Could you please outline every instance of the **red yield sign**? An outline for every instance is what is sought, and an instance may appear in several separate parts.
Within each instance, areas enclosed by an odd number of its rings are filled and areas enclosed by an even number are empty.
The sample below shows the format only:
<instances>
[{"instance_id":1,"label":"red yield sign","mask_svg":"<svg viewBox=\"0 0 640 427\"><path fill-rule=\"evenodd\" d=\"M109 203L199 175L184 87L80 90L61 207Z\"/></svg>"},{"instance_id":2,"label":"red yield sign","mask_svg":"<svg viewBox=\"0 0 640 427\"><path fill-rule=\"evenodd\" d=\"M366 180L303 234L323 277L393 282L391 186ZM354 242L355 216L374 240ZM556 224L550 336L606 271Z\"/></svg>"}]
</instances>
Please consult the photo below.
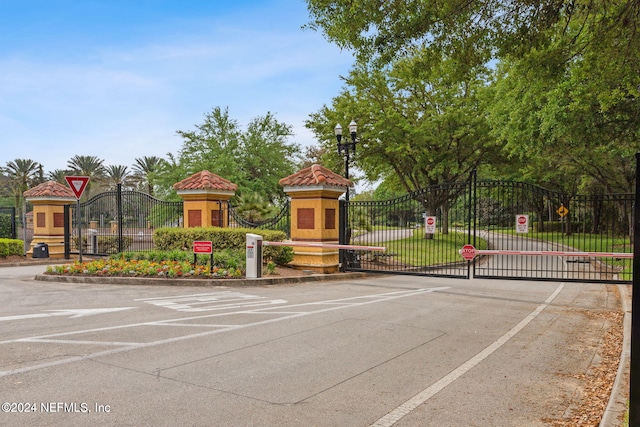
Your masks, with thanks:
<instances>
[{"instance_id":1,"label":"red yield sign","mask_svg":"<svg viewBox=\"0 0 640 427\"><path fill-rule=\"evenodd\" d=\"M464 259L468 261L473 261L476 256L476 250L474 246L470 244L465 244L459 252Z\"/></svg>"},{"instance_id":2,"label":"red yield sign","mask_svg":"<svg viewBox=\"0 0 640 427\"><path fill-rule=\"evenodd\" d=\"M91 177L85 176L65 176L65 179L68 184L70 188L73 192L77 199L80 199Z\"/></svg>"}]
</instances>

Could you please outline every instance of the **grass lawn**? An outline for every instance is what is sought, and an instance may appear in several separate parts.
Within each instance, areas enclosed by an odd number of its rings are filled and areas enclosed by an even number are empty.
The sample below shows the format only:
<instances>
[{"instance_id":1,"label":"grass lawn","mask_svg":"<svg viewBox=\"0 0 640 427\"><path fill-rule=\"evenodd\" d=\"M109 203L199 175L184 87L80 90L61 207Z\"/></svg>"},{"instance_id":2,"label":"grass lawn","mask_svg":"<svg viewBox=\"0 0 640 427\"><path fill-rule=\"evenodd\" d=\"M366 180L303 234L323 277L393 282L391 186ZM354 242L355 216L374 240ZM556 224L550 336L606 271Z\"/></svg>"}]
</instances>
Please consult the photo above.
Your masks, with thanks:
<instances>
[{"instance_id":1,"label":"grass lawn","mask_svg":"<svg viewBox=\"0 0 640 427\"><path fill-rule=\"evenodd\" d=\"M433 239L424 239L424 229L415 229L413 237L397 240L384 242L388 254L396 254L396 259L403 264L417 266L427 266L440 265L455 262L464 261L459 252L463 245L467 243L468 234L457 232L451 232L447 234L436 233ZM481 239L477 239L476 249L487 249L487 242Z\"/></svg>"}]
</instances>

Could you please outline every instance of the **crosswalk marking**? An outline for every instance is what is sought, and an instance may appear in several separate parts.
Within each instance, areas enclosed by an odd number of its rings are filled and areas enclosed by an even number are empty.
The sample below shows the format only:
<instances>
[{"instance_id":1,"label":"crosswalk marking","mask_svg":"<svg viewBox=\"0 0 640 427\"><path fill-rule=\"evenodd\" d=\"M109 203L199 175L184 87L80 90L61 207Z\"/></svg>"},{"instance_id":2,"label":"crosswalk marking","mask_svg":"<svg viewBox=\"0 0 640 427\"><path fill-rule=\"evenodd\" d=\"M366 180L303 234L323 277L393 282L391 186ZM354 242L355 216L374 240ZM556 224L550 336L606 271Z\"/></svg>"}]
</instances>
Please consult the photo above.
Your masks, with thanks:
<instances>
[{"instance_id":1,"label":"crosswalk marking","mask_svg":"<svg viewBox=\"0 0 640 427\"><path fill-rule=\"evenodd\" d=\"M286 304L288 301L281 299L274 299L270 300L260 296L233 291L221 291L217 292L191 295L183 295L179 296L141 299L137 300L160 307L182 312L203 312L243 308L263 306L267 305Z\"/></svg>"}]
</instances>

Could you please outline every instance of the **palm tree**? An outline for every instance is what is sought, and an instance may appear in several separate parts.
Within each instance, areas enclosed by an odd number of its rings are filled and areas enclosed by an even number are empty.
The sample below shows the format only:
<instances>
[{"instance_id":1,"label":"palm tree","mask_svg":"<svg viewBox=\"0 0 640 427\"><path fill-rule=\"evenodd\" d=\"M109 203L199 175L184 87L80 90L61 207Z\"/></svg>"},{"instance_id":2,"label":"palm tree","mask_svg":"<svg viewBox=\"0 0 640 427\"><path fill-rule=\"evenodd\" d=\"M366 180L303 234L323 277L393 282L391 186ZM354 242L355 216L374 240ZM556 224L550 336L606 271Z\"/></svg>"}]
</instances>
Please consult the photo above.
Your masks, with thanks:
<instances>
[{"instance_id":1,"label":"palm tree","mask_svg":"<svg viewBox=\"0 0 640 427\"><path fill-rule=\"evenodd\" d=\"M105 178L105 169L103 165L103 160L95 156L86 156L76 155L67 162L67 165L73 174L81 176L86 176L90 179L85 192L87 199L90 191L93 182L98 182Z\"/></svg>"},{"instance_id":2,"label":"palm tree","mask_svg":"<svg viewBox=\"0 0 640 427\"><path fill-rule=\"evenodd\" d=\"M105 181L110 189L116 188L118 184L125 184L129 175L127 166L117 165L108 165L105 170Z\"/></svg>"},{"instance_id":3,"label":"palm tree","mask_svg":"<svg viewBox=\"0 0 640 427\"><path fill-rule=\"evenodd\" d=\"M270 203L263 198L260 194L254 192L252 193L246 193L237 197L235 210L246 220L254 223L258 223L267 219L273 216L276 210Z\"/></svg>"},{"instance_id":4,"label":"palm tree","mask_svg":"<svg viewBox=\"0 0 640 427\"><path fill-rule=\"evenodd\" d=\"M133 178L141 185L146 185L147 189L147 194L153 196L154 185L156 176L160 169L163 161L161 158L154 156L143 156L145 157L135 159L135 163L132 167L133 171Z\"/></svg>"},{"instance_id":5,"label":"palm tree","mask_svg":"<svg viewBox=\"0 0 640 427\"><path fill-rule=\"evenodd\" d=\"M1 171L7 175L9 186L12 194L15 198L15 207L20 210L22 194L31 187L41 182L43 178L42 175L42 166L41 164L30 159L14 159L16 160L7 162L5 167L1 168Z\"/></svg>"},{"instance_id":6,"label":"palm tree","mask_svg":"<svg viewBox=\"0 0 640 427\"><path fill-rule=\"evenodd\" d=\"M69 176L74 174L68 170L56 169L53 171L48 173L48 179L59 183L64 185L68 185L66 181L65 176Z\"/></svg>"}]
</instances>

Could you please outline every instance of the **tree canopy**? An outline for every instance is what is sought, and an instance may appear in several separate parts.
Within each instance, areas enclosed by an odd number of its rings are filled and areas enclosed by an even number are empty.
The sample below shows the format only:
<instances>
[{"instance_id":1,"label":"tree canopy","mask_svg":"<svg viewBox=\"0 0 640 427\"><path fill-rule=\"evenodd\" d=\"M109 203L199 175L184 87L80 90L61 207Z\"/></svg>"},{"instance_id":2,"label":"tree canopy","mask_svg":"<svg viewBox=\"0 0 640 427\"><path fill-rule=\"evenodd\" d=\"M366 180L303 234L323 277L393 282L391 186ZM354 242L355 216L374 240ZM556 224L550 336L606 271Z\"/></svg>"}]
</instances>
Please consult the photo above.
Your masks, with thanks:
<instances>
[{"instance_id":1,"label":"tree canopy","mask_svg":"<svg viewBox=\"0 0 640 427\"><path fill-rule=\"evenodd\" d=\"M311 17L309 27L321 30L330 41L355 52L358 61L331 105L310 116L309 125L323 142L327 140L330 122L345 116L358 120L363 149L356 160L369 178L396 173L405 189L411 188L408 171L422 171L418 176L422 186L458 178L475 165L502 177L517 177L574 191L584 189L607 192L631 192L634 176L634 153L640 150L640 27L640 2L636 1L496 1L472 2L453 0L438 2L394 0L383 2L371 0L307 0Z\"/></svg>"},{"instance_id":2,"label":"tree canopy","mask_svg":"<svg viewBox=\"0 0 640 427\"><path fill-rule=\"evenodd\" d=\"M195 130L177 132L183 139L183 144L177 156L170 156L166 166L168 178L176 182L194 173L204 170L208 170L238 185L240 195L247 193L255 193L272 202L282 200L285 196L277 181L282 178L296 172L301 162L299 146L289 140L293 135L291 126L278 121L272 113L252 118L244 132L238 121L231 117L227 108L214 107L212 111L206 114L203 123L195 126Z\"/></svg>"}]
</instances>

